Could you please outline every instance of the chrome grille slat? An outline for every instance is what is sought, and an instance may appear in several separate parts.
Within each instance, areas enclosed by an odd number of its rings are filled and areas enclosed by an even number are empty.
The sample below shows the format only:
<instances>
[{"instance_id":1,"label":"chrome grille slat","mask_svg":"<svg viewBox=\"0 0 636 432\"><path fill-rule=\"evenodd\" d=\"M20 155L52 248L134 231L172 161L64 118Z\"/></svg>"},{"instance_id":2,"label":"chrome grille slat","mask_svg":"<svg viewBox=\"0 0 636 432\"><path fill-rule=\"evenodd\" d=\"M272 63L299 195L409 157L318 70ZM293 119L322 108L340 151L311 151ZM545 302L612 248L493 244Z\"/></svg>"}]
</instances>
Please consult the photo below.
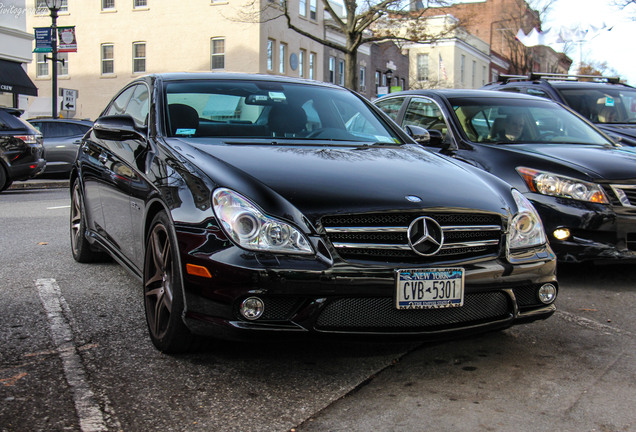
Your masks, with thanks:
<instances>
[{"instance_id":1,"label":"chrome grille slat","mask_svg":"<svg viewBox=\"0 0 636 432\"><path fill-rule=\"evenodd\" d=\"M356 248L379 249L411 250L411 247L407 244L390 244L368 243L353 243L333 242L334 247L339 248ZM451 244L445 244L442 246L442 250L465 248L470 248L485 247L499 244L499 240L485 240L487 241L465 242L459 242Z\"/></svg>"},{"instance_id":2,"label":"chrome grille slat","mask_svg":"<svg viewBox=\"0 0 636 432\"><path fill-rule=\"evenodd\" d=\"M610 186L615 195L618 199L621 205L627 207L636 207L636 185L628 185L612 184Z\"/></svg>"}]
</instances>

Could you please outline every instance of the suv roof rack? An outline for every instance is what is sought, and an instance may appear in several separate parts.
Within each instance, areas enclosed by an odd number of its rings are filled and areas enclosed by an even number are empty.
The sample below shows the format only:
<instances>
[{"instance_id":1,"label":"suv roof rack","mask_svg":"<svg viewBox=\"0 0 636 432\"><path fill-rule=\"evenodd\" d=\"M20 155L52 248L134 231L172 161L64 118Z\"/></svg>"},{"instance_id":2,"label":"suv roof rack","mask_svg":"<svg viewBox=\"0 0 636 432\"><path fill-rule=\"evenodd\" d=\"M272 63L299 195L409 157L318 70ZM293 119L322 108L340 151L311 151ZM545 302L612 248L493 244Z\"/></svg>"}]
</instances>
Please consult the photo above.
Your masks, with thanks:
<instances>
[{"instance_id":1,"label":"suv roof rack","mask_svg":"<svg viewBox=\"0 0 636 432\"><path fill-rule=\"evenodd\" d=\"M609 77L594 75L576 75L553 73L532 72L528 76L524 75L500 75L498 79L499 82L506 83L513 81L520 81L525 80L534 81L542 79L549 80L565 80L578 81L580 78L589 79L599 82L606 82L612 84L620 84L620 77Z\"/></svg>"}]
</instances>

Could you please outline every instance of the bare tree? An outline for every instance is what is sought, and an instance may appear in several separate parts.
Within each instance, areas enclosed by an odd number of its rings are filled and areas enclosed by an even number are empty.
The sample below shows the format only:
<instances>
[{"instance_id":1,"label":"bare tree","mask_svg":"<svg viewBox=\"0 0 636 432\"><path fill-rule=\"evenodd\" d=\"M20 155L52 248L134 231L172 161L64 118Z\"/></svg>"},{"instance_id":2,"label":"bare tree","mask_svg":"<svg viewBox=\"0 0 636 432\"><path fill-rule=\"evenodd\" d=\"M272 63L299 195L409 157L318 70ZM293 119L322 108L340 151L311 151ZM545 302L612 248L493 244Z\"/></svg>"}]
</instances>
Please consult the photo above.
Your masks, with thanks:
<instances>
[{"instance_id":1,"label":"bare tree","mask_svg":"<svg viewBox=\"0 0 636 432\"><path fill-rule=\"evenodd\" d=\"M425 7L416 11L409 10L409 4L403 0L365 0L359 5L356 0L342 0L343 6L343 11L340 15L329 0L321 0L325 11L329 14L325 25L330 27L344 36L345 42L341 44L327 39L325 34L316 34L303 29L295 21L289 11L287 1L283 0L279 2L266 2L265 8L273 9L274 13L269 13L267 20L285 19L288 27L299 34L328 47L341 51L344 55L346 67L345 80L345 87L352 89L357 89L358 75L356 70L358 49L364 44L392 40L397 42L402 41L418 42L431 41L444 35L438 33L434 34L428 31L425 17L430 15L429 9L449 5L449 0L428 0ZM446 29L445 33L453 29ZM437 9L442 13L442 9Z\"/></svg>"}]
</instances>

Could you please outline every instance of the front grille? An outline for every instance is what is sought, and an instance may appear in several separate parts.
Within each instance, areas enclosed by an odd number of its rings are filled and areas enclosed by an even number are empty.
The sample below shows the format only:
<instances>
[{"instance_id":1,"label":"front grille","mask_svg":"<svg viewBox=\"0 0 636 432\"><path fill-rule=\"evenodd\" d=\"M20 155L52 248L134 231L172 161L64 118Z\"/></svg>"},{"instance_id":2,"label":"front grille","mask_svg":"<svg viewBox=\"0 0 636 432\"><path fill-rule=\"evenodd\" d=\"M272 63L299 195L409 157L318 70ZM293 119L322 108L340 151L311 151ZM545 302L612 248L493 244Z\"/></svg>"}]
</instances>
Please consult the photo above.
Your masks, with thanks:
<instances>
[{"instance_id":1,"label":"front grille","mask_svg":"<svg viewBox=\"0 0 636 432\"><path fill-rule=\"evenodd\" d=\"M512 314L512 309L507 295L503 292L485 292L479 293L466 294L463 307L453 308L411 310L399 310L395 308L394 298L344 298L335 300L328 304L321 313L316 323L316 329L320 330L357 331L393 331L397 329L404 331L433 331L438 329L458 327L509 318Z\"/></svg>"},{"instance_id":2,"label":"front grille","mask_svg":"<svg viewBox=\"0 0 636 432\"><path fill-rule=\"evenodd\" d=\"M636 185L610 185L610 188L605 187L605 192L609 195L610 203L613 205L619 205L627 207L636 207Z\"/></svg>"},{"instance_id":3,"label":"front grille","mask_svg":"<svg viewBox=\"0 0 636 432\"><path fill-rule=\"evenodd\" d=\"M437 261L441 258L451 260L462 260L498 254L503 233L501 216L494 214L446 213L398 213L394 214L366 214L331 216L323 217L321 222L328 235L329 239L342 259L371 260L389 262L422 263ZM411 222L421 216L427 216L433 219L442 227L444 242L442 249L433 256L423 256L414 252L409 245L407 230Z\"/></svg>"}]
</instances>

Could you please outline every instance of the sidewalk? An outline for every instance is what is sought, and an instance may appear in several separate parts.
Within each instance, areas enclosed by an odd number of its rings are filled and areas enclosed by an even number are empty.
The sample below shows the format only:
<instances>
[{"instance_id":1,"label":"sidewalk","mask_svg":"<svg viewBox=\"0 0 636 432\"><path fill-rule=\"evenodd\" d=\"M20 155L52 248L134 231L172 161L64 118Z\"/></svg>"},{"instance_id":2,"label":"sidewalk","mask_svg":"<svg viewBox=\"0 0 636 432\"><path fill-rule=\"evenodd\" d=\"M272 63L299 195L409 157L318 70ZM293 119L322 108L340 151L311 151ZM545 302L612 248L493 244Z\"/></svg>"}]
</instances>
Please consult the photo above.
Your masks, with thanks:
<instances>
[{"instance_id":1,"label":"sidewalk","mask_svg":"<svg viewBox=\"0 0 636 432\"><path fill-rule=\"evenodd\" d=\"M64 188L69 188L69 179L32 179L25 181L15 181L7 190L26 189L41 189Z\"/></svg>"}]
</instances>

